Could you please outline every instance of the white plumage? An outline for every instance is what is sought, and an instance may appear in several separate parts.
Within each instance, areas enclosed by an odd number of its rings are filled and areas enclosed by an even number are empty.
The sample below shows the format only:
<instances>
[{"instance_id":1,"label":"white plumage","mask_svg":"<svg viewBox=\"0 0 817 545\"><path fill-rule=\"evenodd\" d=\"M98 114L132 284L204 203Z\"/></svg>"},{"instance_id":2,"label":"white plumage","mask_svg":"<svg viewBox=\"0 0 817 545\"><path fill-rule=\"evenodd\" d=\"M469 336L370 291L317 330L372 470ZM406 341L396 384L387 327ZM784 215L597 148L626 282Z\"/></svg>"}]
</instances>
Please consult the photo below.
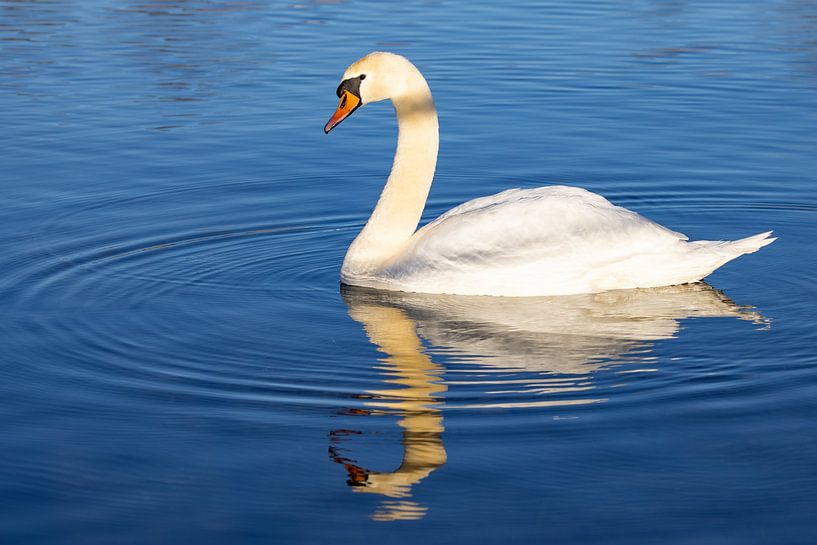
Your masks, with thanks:
<instances>
[{"instance_id":1,"label":"white plumage","mask_svg":"<svg viewBox=\"0 0 817 545\"><path fill-rule=\"evenodd\" d=\"M438 143L437 116L428 86L419 71L403 57L387 53L373 53L348 68L343 80L366 75L359 87L361 104L390 98L395 106L400 131L393 169L372 217L350 247L340 275L345 284L400 291L473 295L534 296L592 293L607 290L664 286L699 281L721 265L743 254L750 253L776 240L767 232L736 241L688 241L686 236L668 229L632 211L614 205L601 196L577 187L553 186L530 189L512 189L461 204L415 232L428 193L436 163Z\"/></svg>"},{"instance_id":2,"label":"white plumage","mask_svg":"<svg viewBox=\"0 0 817 545\"><path fill-rule=\"evenodd\" d=\"M616 289L673 285L700 280L728 261L772 242L768 232L738 241L688 241L685 235L670 230L634 212L612 204L601 196L577 187L550 186L533 189L513 189L467 202L447 212L415 233L400 252L385 262L376 275L349 279L362 285L411 292L520 296L577 294Z\"/></svg>"}]
</instances>

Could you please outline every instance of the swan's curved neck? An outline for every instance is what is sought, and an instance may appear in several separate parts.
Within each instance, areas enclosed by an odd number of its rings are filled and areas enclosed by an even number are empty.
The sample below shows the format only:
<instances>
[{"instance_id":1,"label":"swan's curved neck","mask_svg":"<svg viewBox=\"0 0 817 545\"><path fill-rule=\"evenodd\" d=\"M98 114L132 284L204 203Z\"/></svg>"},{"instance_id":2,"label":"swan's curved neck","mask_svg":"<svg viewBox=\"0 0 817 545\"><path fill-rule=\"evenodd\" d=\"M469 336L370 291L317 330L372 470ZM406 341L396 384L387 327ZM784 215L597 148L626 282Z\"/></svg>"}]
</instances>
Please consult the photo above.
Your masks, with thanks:
<instances>
[{"instance_id":1,"label":"swan's curved neck","mask_svg":"<svg viewBox=\"0 0 817 545\"><path fill-rule=\"evenodd\" d=\"M382 267L392 256L398 253L415 231L423 211L435 170L439 143L438 122L436 111L431 93L425 80L420 73L411 74L413 80L408 92L392 99L398 122L399 136L391 173L374 210L365 226L351 245L344 260L342 276L357 275Z\"/></svg>"}]
</instances>

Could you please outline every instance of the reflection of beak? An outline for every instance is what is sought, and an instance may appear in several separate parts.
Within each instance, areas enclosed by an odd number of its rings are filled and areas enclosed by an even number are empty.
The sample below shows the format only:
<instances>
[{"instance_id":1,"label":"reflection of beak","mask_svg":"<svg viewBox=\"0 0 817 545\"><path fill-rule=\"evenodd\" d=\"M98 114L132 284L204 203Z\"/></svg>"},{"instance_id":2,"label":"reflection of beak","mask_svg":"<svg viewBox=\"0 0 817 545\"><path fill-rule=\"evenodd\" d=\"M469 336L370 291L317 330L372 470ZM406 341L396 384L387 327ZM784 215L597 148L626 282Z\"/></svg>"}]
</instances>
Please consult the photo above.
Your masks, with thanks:
<instances>
[{"instance_id":1,"label":"reflection of beak","mask_svg":"<svg viewBox=\"0 0 817 545\"><path fill-rule=\"evenodd\" d=\"M327 123L324 128L326 134L339 124L359 107L361 106L361 99L347 90L343 92L339 105L335 112Z\"/></svg>"}]
</instances>

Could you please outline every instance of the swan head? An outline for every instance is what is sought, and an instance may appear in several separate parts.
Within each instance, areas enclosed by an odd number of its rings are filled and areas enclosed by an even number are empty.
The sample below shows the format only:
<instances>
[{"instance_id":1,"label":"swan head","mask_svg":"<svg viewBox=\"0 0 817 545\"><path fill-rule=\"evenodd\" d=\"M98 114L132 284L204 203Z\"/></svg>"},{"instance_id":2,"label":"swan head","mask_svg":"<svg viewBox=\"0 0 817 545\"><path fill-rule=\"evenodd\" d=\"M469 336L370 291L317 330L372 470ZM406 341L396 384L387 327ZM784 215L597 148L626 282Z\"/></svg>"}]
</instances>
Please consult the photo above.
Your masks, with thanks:
<instances>
[{"instance_id":1,"label":"swan head","mask_svg":"<svg viewBox=\"0 0 817 545\"><path fill-rule=\"evenodd\" d=\"M427 90L427 85L419 71L407 58L388 52L372 52L350 65L344 73L336 92L341 102L324 128L326 134L364 104L390 99L395 100L414 91L419 83Z\"/></svg>"}]
</instances>

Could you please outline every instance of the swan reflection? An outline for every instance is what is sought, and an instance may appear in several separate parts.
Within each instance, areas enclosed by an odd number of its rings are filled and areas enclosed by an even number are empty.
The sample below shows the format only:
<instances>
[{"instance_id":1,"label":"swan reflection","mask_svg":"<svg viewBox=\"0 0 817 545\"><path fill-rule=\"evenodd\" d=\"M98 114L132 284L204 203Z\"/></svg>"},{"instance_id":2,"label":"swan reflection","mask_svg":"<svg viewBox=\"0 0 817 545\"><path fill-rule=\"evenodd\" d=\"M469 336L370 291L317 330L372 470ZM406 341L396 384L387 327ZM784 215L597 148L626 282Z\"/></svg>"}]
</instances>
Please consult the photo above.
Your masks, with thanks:
<instances>
[{"instance_id":1,"label":"swan reflection","mask_svg":"<svg viewBox=\"0 0 817 545\"><path fill-rule=\"evenodd\" d=\"M378 494L386 497L372 518L376 520L418 519L424 516L426 508L410 500L412 488L447 460L443 440L443 395L449 387L479 387L480 404L448 403L448 407L522 407L588 403L604 400L591 396L593 371L619 363L641 364L636 371L655 364L648 354L654 341L674 338L680 329L679 320L696 317L730 317L767 325L758 312L739 306L722 293L703 283L686 285L557 297L515 298L432 295L381 291L343 286L341 291L350 316L362 325L370 341L387 356L381 362L387 388L366 391L368 414L399 414L402 431L403 461L396 470L383 472L367 470L338 445L345 435L361 433L350 430L336 430L331 433L330 457L347 468L348 484L357 492ZM433 361L422 340L437 349L445 349L446 372L479 369L477 380L443 380L443 366Z\"/></svg>"},{"instance_id":2,"label":"swan reflection","mask_svg":"<svg viewBox=\"0 0 817 545\"><path fill-rule=\"evenodd\" d=\"M423 479L446 461L446 453L442 440L443 425L439 396L448 389L441 381L442 367L434 362L425 353L416 332L416 325L401 308L371 301L361 292L346 291L345 287L343 293L351 317L362 324L369 338L386 356L383 370L389 376L383 382L400 387L367 392L374 400L366 404L371 407L390 410L403 416L399 424L403 429L403 461L396 470L389 472L368 471L356 465L354 461L340 455L336 447L330 446L330 454L334 461L345 465L349 477L348 484L360 492L370 492L396 499L391 501L385 501L373 516L374 520L414 519L423 517L426 509L416 503L401 499L410 496L412 486ZM335 430L332 435L335 441L347 430Z\"/></svg>"}]
</instances>

